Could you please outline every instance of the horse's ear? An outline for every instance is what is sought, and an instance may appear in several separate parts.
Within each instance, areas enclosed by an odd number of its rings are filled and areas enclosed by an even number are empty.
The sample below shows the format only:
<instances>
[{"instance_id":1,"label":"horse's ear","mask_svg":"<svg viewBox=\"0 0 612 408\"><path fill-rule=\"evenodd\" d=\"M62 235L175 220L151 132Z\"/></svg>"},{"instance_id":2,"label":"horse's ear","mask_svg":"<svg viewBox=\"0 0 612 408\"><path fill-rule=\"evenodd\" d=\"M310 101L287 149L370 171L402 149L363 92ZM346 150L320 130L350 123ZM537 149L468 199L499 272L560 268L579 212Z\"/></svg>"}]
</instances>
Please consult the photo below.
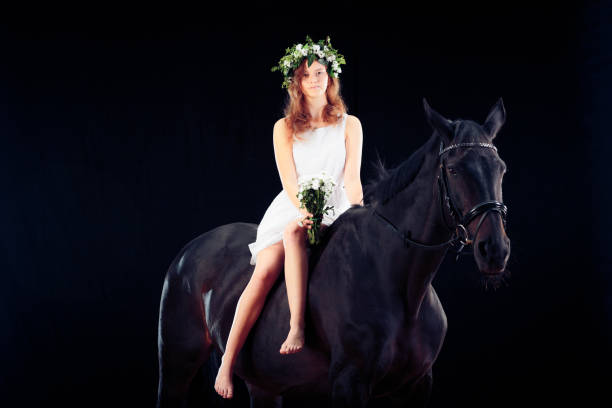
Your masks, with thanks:
<instances>
[{"instance_id":1,"label":"horse's ear","mask_svg":"<svg viewBox=\"0 0 612 408\"><path fill-rule=\"evenodd\" d=\"M502 98L500 98L491 110L488 115L483 126L484 131L486 132L490 140L494 139L497 133L505 122L506 114Z\"/></svg>"},{"instance_id":2,"label":"horse's ear","mask_svg":"<svg viewBox=\"0 0 612 408\"><path fill-rule=\"evenodd\" d=\"M427 120L432 129L436 130L442 136L444 145L449 145L453 136L453 129L451 123L451 121L447 119L430 107L428 103L424 97L423 99L424 108Z\"/></svg>"}]
</instances>

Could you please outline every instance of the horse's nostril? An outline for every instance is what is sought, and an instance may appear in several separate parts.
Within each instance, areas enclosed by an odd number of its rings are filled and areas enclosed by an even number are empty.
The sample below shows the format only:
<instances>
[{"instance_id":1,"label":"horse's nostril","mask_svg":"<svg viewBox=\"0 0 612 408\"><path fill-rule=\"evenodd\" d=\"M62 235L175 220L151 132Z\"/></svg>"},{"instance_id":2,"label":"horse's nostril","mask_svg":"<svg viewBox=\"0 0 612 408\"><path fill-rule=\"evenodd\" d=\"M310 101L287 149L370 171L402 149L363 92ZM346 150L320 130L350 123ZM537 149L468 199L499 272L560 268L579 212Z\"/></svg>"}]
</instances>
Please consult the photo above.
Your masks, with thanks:
<instances>
[{"instance_id":1,"label":"horse's nostril","mask_svg":"<svg viewBox=\"0 0 612 408\"><path fill-rule=\"evenodd\" d=\"M485 257L486 255L486 241L483 240L478 243L478 249L482 257Z\"/></svg>"}]
</instances>

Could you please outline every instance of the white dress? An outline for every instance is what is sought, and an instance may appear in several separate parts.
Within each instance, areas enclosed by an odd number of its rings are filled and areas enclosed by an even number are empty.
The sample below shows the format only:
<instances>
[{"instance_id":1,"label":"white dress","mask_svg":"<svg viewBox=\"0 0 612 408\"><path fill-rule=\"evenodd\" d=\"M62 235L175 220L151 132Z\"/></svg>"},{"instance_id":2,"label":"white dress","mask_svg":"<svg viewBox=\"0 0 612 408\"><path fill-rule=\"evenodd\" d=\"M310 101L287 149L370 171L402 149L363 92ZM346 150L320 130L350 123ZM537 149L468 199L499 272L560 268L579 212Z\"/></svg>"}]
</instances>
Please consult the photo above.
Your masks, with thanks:
<instances>
[{"instance_id":1,"label":"white dress","mask_svg":"<svg viewBox=\"0 0 612 408\"><path fill-rule=\"evenodd\" d=\"M327 126L304 132L302 136L304 141L295 140L292 149L298 181L302 178L317 175L323 170L336 182L335 189L326 205L334 206L335 212L331 210L323 216L322 223L330 226L343 212L351 207L344 188L344 168L346 156L345 141L345 131L347 115L345 112L342 118L337 124ZM250 264L255 266L257 254L263 249L282 240L284 230L288 223L302 216L298 208L291 202L287 192L283 189L270 204L258 226L256 240L248 245L252 255Z\"/></svg>"}]
</instances>

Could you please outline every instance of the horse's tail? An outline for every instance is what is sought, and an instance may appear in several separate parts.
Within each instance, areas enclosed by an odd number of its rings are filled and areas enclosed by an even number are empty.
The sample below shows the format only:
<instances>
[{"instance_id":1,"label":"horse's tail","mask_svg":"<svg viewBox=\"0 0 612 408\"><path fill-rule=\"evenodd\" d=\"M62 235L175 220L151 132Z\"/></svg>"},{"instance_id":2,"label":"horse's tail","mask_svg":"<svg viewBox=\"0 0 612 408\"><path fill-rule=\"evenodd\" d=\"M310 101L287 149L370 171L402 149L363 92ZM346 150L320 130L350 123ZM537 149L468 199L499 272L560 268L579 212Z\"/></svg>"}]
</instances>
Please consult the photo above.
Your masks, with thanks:
<instances>
[{"instance_id":1,"label":"horse's tail","mask_svg":"<svg viewBox=\"0 0 612 408\"><path fill-rule=\"evenodd\" d=\"M170 266L164 279L159 312L158 339L159 378L157 408L182 407L188 395L191 383L200 368L208 358L212 349L212 341L206 322L206 313L201 294L208 291L215 273L212 263L201 256L203 248L209 240L212 230L191 241L180 252Z\"/></svg>"}]
</instances>

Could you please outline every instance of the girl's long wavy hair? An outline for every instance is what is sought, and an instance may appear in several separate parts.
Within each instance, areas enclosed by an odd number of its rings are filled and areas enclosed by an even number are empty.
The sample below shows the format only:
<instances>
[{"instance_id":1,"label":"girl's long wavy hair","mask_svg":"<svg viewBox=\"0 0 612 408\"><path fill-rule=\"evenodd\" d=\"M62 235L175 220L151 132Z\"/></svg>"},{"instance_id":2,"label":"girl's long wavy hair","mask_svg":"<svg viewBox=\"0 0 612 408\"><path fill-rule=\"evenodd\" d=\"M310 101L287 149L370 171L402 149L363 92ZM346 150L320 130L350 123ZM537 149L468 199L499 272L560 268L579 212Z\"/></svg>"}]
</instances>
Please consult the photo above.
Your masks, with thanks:
<instances>
[{"instance_id":1,"label":"girl's long wavy hair","mask_svg":"<svg viewBox=\"0 0 612 408\"><path fill-rule=\"evenodd\" d=\"M303 62L295 69L291 83L288 89L288 96L284 110L285 118L285 122L288 128L292 130L292 135L299 140L304 140L298 135L313 128L310 124L311 116L307 108L305 97L301 89L301 82L304 75L307 59L305 58ZM331 77L328 73L328 83L326 91L327 103L323 111L323 120L328 123L335 124L341 120L343 114L347 112L347 108L340 93L340 82L338 78Z\"/></svg>"}]
</instances>

